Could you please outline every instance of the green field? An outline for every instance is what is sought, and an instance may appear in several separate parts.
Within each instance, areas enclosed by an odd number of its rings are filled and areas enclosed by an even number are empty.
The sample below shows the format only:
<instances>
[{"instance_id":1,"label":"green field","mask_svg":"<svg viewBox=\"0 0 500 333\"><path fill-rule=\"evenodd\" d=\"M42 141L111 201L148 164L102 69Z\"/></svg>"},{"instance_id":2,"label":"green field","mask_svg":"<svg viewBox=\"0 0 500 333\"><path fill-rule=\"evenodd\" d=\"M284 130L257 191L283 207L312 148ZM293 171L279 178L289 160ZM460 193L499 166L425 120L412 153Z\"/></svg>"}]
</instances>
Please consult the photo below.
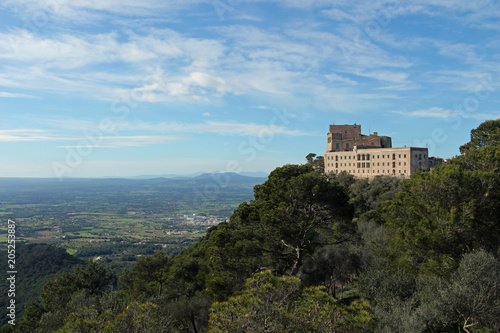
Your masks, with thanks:
<instances>
[{"instance_id":1,"label":"green field","mask_svg":"<svg viewBox=\"0 0 500 333\"><path fill-rule=\"evenodd\" d=\"M239 203L253 199L253 186L264 181L259 178L236 179L233 183L223 187L214 186L214 180L209 177L191 180L170 180L165 178L146 180L106 179L68 179L61 182L52 180L28 179L4 179L0 192L2 198L0 212L3 222L0 228L0 248L6 248L7 219L16 221L16 240L25 243L49 243L65 248L70 253L83 258L95 258L116 264L123 264L135 261L138 257L161 251L173 254L194 243L197 239L205 234L207 228L226 220Z\"/></svg>"}]
</instances>

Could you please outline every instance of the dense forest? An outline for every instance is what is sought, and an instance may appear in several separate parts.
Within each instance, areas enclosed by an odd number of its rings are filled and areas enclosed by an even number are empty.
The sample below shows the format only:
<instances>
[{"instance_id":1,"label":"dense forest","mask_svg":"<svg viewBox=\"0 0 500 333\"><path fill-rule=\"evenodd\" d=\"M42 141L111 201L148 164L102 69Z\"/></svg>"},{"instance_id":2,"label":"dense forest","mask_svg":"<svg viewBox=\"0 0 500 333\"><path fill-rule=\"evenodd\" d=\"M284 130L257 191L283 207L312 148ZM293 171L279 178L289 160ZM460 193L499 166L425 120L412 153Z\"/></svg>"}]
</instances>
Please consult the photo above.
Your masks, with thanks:
<instances>
[{"instance_id":1,"label":"dense forest","mask_svg":"<svg viewBox=\"0 0 500 333\"><path fill-rule=\"evenodd\" d=\"M407 180L391 177L376 177L372 180L356 179L347 174L325 175L322 171L322 158L310 154L305 165L286 165L271 172L266 182L254 187L254 199L240 204L227 222L211 227L201 239L178 255L170 256L161 253L141 258L134 266L115 277L105 266L90 261L70 272L62 272L46 283L38 300L31 303L16 324L3 326L1 332L387 332L500 332L500 119L483 123L471 132L471 140L460 147L460 154L426 173L418 172Z\"/></svg>"}]
</instances>

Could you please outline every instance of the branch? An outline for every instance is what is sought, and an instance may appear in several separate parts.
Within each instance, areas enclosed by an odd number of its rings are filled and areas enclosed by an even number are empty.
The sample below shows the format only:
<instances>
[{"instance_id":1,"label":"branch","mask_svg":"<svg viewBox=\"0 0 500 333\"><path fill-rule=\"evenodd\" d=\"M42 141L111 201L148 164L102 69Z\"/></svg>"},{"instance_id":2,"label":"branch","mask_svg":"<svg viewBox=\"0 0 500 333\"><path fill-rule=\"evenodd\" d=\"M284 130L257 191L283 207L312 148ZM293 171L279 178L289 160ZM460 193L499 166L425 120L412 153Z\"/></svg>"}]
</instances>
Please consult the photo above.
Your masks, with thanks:
<instances>
[{"instance_id":1,"label":"branch","mask_svg":"<svg viewBox=\"0 0 500 333\"><path fill-rule=\"evenodd\" d=\"M295 250L296 250L296 248L288 244L283 240L281 240L281 243L287 247L292 249Z\"/></svg>"},{"instance_id":2,"label":"branch","mask_svg":"<svg viewBox=\"0 0 500 333\"><path fill-rule=\"evenodd\" d=\"M474 323L468 324L467 323L470 318L467 318L465 321L463 328L465 332L470 333L470 331L466 328L469 328L477 324L478 323Z\"/></svg>"}]
</instances>

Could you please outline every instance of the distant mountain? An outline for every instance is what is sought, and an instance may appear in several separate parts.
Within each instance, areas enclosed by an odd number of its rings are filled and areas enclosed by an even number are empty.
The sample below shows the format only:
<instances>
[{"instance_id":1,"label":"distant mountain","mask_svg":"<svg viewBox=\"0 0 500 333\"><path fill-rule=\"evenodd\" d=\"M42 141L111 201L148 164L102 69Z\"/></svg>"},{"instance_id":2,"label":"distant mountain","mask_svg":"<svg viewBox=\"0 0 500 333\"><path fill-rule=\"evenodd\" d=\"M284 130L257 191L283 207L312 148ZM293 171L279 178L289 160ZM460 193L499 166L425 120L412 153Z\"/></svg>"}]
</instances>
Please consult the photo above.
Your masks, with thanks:
<instances>
[{"instance_id":1,"label":"distant mountain","mask_svg":"<svg viewBox=\"0 0 500 333\"><path fill-rule=\"evenodd\" d=\"M115 190L124 191L146 187L158 189L175 188L181 188L186 189L203 187L204 190L217 188L219 189L229 187L240 187L251 188L256 185L264 183L267 179L267 175L263 177L248 176L229 172L227 173L206 173L193 175L175 176L166 177L160 175L154 176L138 176L138 178L118 178L114 177L106 178L66 178L60 181L56 178L0 178L0 195L3 194L20 191L28 189L38 191L72 191L100 191L104 190L109 191Z\"/></svg>"},{"instance_id":2,"label":"distant mountain","mask_svg":"<svg viewBox=\"0 0 500 333\"><path fill-rule=\"evenodd\" d=\"M197 172L199 173L187 174L180 175L178 174L171 174L151 175L142 175L127 177L108 177L111 178L115 178L136 179L152 179L159 178L180 179L185 179L192 178L198 176L202 174L202 172Z\"/></svg>"},{"instance_id":3,"label":"distant mountain","mask_svg":"<svg viewBox=\"0 0 500 333\"><path fill-rule=\"evenodd\" d=\"M227 172L225 173L205 173L195 177L181 179L177 178L177 179L172 178L172 180L176 180L179 182L183 182L197 186L202 185L216 185L220 187L232 186L237 185L249 185L253 186L265 182L267 178L263 177L251 177L243 175L236 173Z\"/></svg>"},{"instance_id":4,"label":"distant mountain","mask_svg":"<svg viewBox=\"0 0 500 333\"><path fill-rule=\"evenodd\" d=\"M225 173L205 173L200 175L196 177L193 178L196 179L217 179L222 178L226 179L243 180L249 180L252 178L257 178L255 177L251 177L232 172L229 172Z\"/></svg>"},{"instance_id":5,"label":"distant mountain","mask_svg":"<svg viewBox=\"0 0 500 333\"><path fill-rule=\"evenodd\" d=\"M194 178L201 176L212 175L217 175L219 174L224 175L229 174L233 174L241 176L260 178L267 177L269 173L263 172L243 172L239 173L217 172L207 173L197 172L199 173L185 174L180 175L178 174L172 174L150 175L142 175L127 177L106 177L109 178L113 178L136 179L151 179L162 178L175 179L179 180L180 179L184 180Z\"/></svg>"}]
</instances>

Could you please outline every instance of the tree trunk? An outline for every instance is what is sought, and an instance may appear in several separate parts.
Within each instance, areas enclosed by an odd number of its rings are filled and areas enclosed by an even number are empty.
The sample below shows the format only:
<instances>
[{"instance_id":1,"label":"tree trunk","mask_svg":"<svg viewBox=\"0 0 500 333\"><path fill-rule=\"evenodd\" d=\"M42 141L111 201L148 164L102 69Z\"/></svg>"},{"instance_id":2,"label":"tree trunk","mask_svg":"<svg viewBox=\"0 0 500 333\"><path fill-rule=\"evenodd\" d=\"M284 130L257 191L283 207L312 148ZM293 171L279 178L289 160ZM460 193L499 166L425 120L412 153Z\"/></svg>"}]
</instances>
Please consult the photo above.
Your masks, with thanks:
<instances>
[{"instance_id":1,"label":"tree trunk","mask_svg":"<svg viewBox=\"0 0 500 333\"><path fill-rule=\"evenodd\" d=\"M302 265L302 250L299 246L295 249L296 253L296 259L291 271L290 275L296 275L299 271Z\"/></svg>"},{"instance_id":2,"label":"tree trunk","mask_svg":"<svg viewBox=\"0 0 500 333\"><path fill-rule=\"evenodd\" d=\"M193 327L194 333L198 333L198 331L196 327L196 324L194 315L191 315L191 322Z\"/></svg>"}]
</instances>

